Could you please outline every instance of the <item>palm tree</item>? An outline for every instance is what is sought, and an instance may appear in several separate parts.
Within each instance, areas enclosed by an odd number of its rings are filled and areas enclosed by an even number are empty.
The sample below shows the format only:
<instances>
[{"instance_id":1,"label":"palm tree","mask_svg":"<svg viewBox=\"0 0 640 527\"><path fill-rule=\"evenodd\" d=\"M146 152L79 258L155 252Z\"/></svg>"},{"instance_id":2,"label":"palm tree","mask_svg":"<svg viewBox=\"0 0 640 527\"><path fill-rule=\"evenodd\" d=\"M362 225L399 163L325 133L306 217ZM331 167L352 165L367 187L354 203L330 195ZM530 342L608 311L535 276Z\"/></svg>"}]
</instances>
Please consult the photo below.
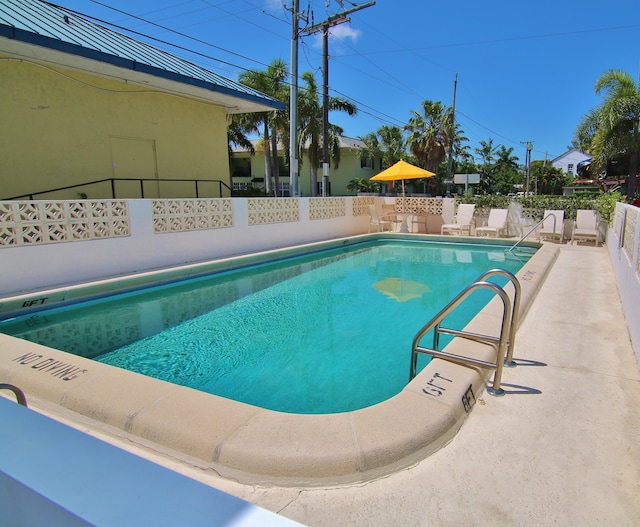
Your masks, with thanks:
<instances>
[{"instance_id":1,"label":"palm tree","mask_svg":"<svg viewBox=\"0 0 640 527\"><path fill-rule=\"evenodd\" d=\"M512 192L516 183L520 183L522 179L522 175L518 169L518 157L513 155L514 147L507 148L501 144L497 149L493 174L494 184L493 190L504 193Z\"/></svg>"},{"instance_id":2,"label":"palm tree","mask_svg":"<svg viewBox=\"0 0 640 527\"><path fill-rule=\"evenodd\" d=\"M407 143L417 163L421 167L436 173L439 167L445 159L450 148L455 142L457 127L454 121L452 108L446 107L439 101L424 100L422 104L422 114L412 109L412 116L404 129L409 132ZM429 179L433 193L437 184L437 177Z\"/></svg>"},{"instance_id":3,"label":"palm tree","mask_svg":"<svg viewBox=\"0 0 640 527\"><path fill-rule=\"evenodd\" d=\"M410 134L407 142L411 152L415 157L419 166L435 173L445 158L453 137L454 130L451 124L452 108L447 108L439 101L424 100L422 104L422 114L412 109L412 116L405 128Z\"/></svg>"},{"instance_id":4,"label":"palm tree","mask_svg":"<svg viewBox=\"0 0 640 527\"><path fill-rule=\"evenodd\" d=\"M378 136L375 132L371 132L363 136L358 138L366 145L358 150L358 155L361 160L367 160L372 162L371 168L375 168L375 159L382 159L384 153Z\"/></svg>"},{"instance_id":5,"label":"palm tree","mask_svg":"<svg viewBox=\"0 0 640 527\"><path fill-rule=\"evenodd\" d=\"M399 160L407 158L406 146L406 142L401 128L397 126L382 125L376 132L372 132L360 138L366 145L359 150L359 157L362 159L380 160L380 170L386 169L394 164ZM390 182L392 186L394 182Z\"/></svg>"},{"instance_id":6,"label":"palm tree","mask_svg":"<svg viewBox=\"0 0 640 527\"><path fill-rule=\"evenodd\" d=\"M275 180L275 189L276 195L278 190L278 176L279 172L277 148L278 140L278 131L282 126L283 120L286 120L286 109L276 112L263 112L251 114L255 130L262 129L262 140L265 147L265 189L268 194L272 194L271 181ZM284 102L287 101L288 91L286 80L288 73L287 63L280 59L275 59L269 65L266 71L246 71L240 74L239 79L240 83L253 88Z\"/></svg>"},{"instance_id":7,"label":"palm tree","mask_svg":"<svg viewBox=\"0 0 640 527\"><path fill-rule=\"evenodd\" d=\"M298 108L300 120L299 132L301 153L305 149L310 163L311 195L316 197L317 193L318 168L322 159L323 119L323 108L320 102L318 86L313 73L305 72L300 76L306 85L299 92ZM338 165L340 158L340 151L339 136L343 134L343 129L337 126L329 124L328 128L329 134L329 146L330 155L334 162L334 166ZM330 111L343 111L351 116L356 115L357 109L355 105L342 97L329 97L328 106ZM302 160L302 154L298 157Z\"/></svg>"},{"instance_id":8,"label":"palm tree","mask_svg":"<svg viewBox=\"0 0 640 527\"><path fill-rule=\"evenodd\" d=\"M231 118L230 122L227 128L228 146L230 159L232 156L232 145L241 147L249 151L252 155L256 152L253 143L248 139L247 134L255 131L255 127L252 120L247 118L252 114L233 114Z\"/></svg>"},{"instance_id":9,"label":"palm tree","mask_svg":"<svg viewBox=\"0 0 640 527\"><path fill-rule=\"evenodd\" d=\"M494 163L498 166L516 169L519 167L517 162L519 159L517 156L513 155L514 147L511 147L507 149L504 145L500 145L496 151L497 157Z\"/></svg>"},{"instance_id":10,"label":"palm tree","mask_svg":"<svg viewBox=\"0 0 640 527\"><path fill-rule=\"evenodd\" d=\"M577 128L574 141L590 139L590 152L592 156L592 166L599 171L604 170L608 162L616 158L629 157L629 175L627 189L627 198L635 197L637 171L640 158L640 87L629 74L621 70L612 69L600 76L595 85L595 92L598 96L605 91L604 99L600 105L585 115Z\"/></svg>"},{"instance_id":11,"label":"palm tree","mask_svg":"<svg viewBox=\"0 0 640 527\"><path fill-rule=\"evenodd\" d=\"M383 125L376 132L372 132L358 139L365 143L364 147L360 148L358 154L361 159L381 160L380 170L390 167L398 161L407 157L406 146L406 142L401 128L397 126L391 126Z\"/></svg>"},{"instance_id":12,"label":"palm tree","mask_svg":"<svg viewBox=\"0 0 640 527\"><path fill-rule=\"evenodd\" d=\"M487 143L483 140L479 141L480 147L475 147L475 152L480 158L482 162L482 167L481 189L485 192L490 192L494 184L492 174L497 148L493 144L493 140L491 137Z\"/></svg>"},{"instance_id":13,"label":"palm tree","mask_svg":"<svg viewBox=\"0 0 640 527\"><path fill-rule=\"evenodd\" d=\"M382 125L378 130L378 135L380 139L382 150L382 161L384 165L381 169L390 167L399 161L407 157L406 146L406 142L401 128L397 126Z\"/></svg>"}]
</instances>

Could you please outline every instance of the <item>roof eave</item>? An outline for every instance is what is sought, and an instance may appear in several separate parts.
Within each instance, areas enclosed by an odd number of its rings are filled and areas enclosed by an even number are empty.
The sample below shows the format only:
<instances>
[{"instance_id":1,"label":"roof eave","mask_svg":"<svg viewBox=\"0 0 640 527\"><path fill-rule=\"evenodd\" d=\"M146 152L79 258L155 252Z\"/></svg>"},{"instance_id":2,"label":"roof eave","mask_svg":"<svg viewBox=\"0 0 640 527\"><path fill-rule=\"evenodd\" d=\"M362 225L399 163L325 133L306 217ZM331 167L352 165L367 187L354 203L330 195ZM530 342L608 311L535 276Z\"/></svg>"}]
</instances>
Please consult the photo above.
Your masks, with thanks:
<instances>
[{"instance_id":1,"label":"roof eave","mask_svg":"<svg viewBox=\"0 0 640 527\"><path fill-rule=\"evenodd\" d=\"M271 111L284 109L286 105L279 101L241 92L209 82L184 75L67 42L26 31L10 26L0 24L0 42L4 40L0 50L27 58L88 73L125 80L139 85L189 97L196 98L224 106L229 114Z\"/></svg>"}]
</instances>

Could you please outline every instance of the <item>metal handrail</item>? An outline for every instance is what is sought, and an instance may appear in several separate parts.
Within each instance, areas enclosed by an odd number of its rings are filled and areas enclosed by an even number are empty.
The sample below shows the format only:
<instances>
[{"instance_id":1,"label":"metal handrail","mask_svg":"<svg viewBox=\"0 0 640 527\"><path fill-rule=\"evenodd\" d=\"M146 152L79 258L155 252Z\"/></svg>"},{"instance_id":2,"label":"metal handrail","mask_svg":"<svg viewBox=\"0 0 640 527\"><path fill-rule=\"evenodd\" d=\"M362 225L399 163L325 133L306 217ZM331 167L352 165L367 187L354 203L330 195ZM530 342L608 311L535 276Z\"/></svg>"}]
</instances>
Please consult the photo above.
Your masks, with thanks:
<instances>
[{"instance_id":1,"label":"metal handrail","mask_svg":"<svg viewBox=\"0 0 640 527\"><path fill-rule=\"evenodd\" d=\"M526 234L522 235L520 239L509 249L505 253L510 253L533 232L549 217L553 218L553 231L555 234L557 217L554 214L550 213L535 224Z\"/></svg>"},{"instance_id":2,"label":"metal handrail","mask_svg":"<svg viewBox=\"0 0 640 527\"><path fill-rule=\"evenodd\" d=\"M512 321L512 314L517 313L515 303L519 308L520 286L514 275L506 271L498 269L494 269L482 274L480 279L499 274L506 277L514 284L515 290L513 312L509 297L503 288L491 282L479 280L468 286L451 301L417 333L413 339L409 381L416 376L418 354L422 353L460 364L478 366L495 370L493 385L486 389L488 393L495 396L504 395L504 390L500 388L501 377L503 368L506 362L507 349L510 353L508 362L512 364L513 346L515 339L515 326ZM499 296L503 304L502 322L499 337L442 327L441 324L446 317L472 293L478 289L489 289ZM440 334L447 334L456 337L460 337L493 347L496 351L496 363L439 350ZM432 349L420 346L421 339L434 328L433 345Z\"/></svg>"},{"instance_id":3,"label":"metal handrail","mask_svg":"<svg viewBox=\"0 0 640 527\"><path fill-rule=\"evenodd\" d=\"M507 278L514 286L514 297L512 303L512 308L506 356L504 360L504 365L507 367L514 367L518 365L513 360L516 331L519 318L520 301L521 293L521 286L515 275L508 271L496 268L483 273L475 282L483 281L486 278L497 275Z\"/></svg>"},{"instance_id":4,"label":"metal handrail","mask_svg":"<svg viewBox=\"0 0 640 527\"><path fill-rule=\"evenodd\" d=\"M111 185L111 199L117 199L115 182L120 181L138 182L140 187L140 198L145 199L144 182L151 182L155 183L170 182L191 183L195 183L195 197L198 198L200 197L199 183L218 183L220 196L222 196L222 192L223 186L227 188L231 194L232 189L224 181L220 180L186 179L164 178L160 179L152 178L106 178L102 179L68 186L60 187L43 191L5 198L0 199L7 201L18 200L22 198L27 198L34 201L34 196L73 189L77 189L88 186L109 182Z\"/></svg>"},{"instance_id":5,"label":"metal handrail","mask_svg":"<svg viewBox=\"0 0 640 527\"><path fill-rule=\"evenodd\" d=\"M0 383L0 389L6 389L12 391L16 397L17 403L23 406L27 407L26 397L23 391L17 387L13 385L4 383Z\"/></svg>"}]
</instances>

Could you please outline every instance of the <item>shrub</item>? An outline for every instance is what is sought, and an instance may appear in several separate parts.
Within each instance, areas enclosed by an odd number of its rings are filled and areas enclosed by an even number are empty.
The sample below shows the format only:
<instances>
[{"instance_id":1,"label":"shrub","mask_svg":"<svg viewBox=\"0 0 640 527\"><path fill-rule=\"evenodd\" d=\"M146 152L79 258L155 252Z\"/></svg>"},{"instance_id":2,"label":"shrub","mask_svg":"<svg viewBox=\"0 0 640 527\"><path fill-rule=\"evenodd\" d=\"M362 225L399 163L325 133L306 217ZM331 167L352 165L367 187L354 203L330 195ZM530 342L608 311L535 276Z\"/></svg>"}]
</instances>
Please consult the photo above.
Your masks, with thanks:
<instances>
[{"instance_id":1,"label":"shrub","mask_svg":"<svg viewBox=\"0 0 640 527\"><path fill-rule=\"evenodd\" d=\"M608 192L603 192L598 195L595 205L595 209L598 213L602 221L610 224L615 211L616 203L624 201L624 197L618 189L614 189Z\"/></svg>"}]
</instances>

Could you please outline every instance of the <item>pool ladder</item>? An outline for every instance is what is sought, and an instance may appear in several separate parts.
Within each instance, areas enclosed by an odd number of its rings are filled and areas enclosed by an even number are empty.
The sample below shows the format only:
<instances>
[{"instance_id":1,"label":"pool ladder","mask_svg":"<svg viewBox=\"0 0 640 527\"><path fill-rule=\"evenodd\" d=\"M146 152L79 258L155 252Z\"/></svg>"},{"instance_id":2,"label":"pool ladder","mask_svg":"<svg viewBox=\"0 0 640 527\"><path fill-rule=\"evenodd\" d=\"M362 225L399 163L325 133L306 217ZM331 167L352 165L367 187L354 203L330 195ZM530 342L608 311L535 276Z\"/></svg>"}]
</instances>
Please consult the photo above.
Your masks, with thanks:
<instances>
[{"instance_id":1,"label":"pool ladder","mask_svg":"<svg viewBox=\"0 0 640 527\"><path fill-rule=\"evenodd\" d=\"M409 382L416 376L418 353L426 354L452 362L465 365L478 366L495 370L492 386L487 388L488 393L495 396L502 396L505 392L500 386L503 366L514 367L513 354L520 301L521 289L519 282L515 276L508 271L500 269L493 269L484 273L474 282L468 286L450 302L430 321L413 338ZM442 327L443 320L472 293L480 289L489 289L502 300L503 310L500 333L498 337L449 328ZM491 362L447 352L439 349L441 333L463 338L491 346L496 350L496 362ZM494 283L486 281L488 277L497 275L505 277L514 285L514 293L513 304L503 288ZM423 347L419 343L425 335L433 329L434 331L432 348Z\"/></svg>"}]
</instances>

